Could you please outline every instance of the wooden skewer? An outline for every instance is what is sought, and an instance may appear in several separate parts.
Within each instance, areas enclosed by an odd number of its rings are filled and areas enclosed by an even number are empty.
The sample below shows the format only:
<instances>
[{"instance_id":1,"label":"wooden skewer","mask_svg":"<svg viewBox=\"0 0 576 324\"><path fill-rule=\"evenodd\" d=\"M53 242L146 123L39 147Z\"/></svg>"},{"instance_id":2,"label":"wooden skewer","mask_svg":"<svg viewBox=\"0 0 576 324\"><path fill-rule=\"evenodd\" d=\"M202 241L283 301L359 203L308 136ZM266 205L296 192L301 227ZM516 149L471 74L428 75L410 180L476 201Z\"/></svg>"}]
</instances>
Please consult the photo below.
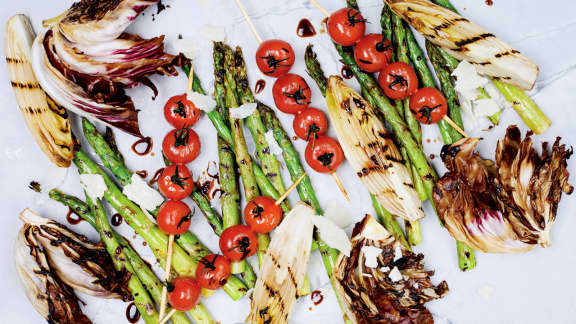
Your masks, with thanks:
<instances>
[{"instance_id":1,"label":"wooden skewer","mask_svg":"<svg viewBox=\"0 0 576 324\"><path fill-rule=\"evenodd\" d=\"M187 93L191 92L193 88L194 69L194 65L192 61L191 60L190 67L190 71L188 79L187 90L186 94Z\"/></svg>"},{"instance_id":2,"label":"wooden skewer","mask_svg":"<svg viewBox=\"0 0 576 324\"><path fill-rule=\"evenodd\" d=\"M163 324L167 322L177 311L176 309L172 309L166 316L167 317L165 317L159 321L159 324Z\"/></svg>"},{"instance_id":3,"label":"wooden skewer","mask_svg":"<svg viewBox=\"0 0 576 324\"><path fill-rule=\"evenodd\" d=\"M450 118L446 115L443 118L444 122L445 121L451 126L459 132L462 136L467 137L469 137L468 136L465 131L461 128Z\"/></svg>"},{"instance_id":4,"label":"wooden skewer","mask_svg":"<svg viewBox=\"0 0 576 324\"><path fill-rule=\"evenodd\" d=\"M249 26L257 41L261 44L263 41L259 34L258 33L253 23L240 0L235 0L236 3L246 20Z\"/></svg>"},{"instance_id":5,"label":"wooden skewer","mask_svg":"<svg viewBox=\"0 0 576 324\"><path fill-rule=\"evenodd\" d=\"M350 199L346 190L341 181L337 175L336 172L332 172L332 175L338 187L348 202Z\"/></svg>"},{"instance_id":6,"label":"wooden skewer","mask_svg":"<svg viewBox=\"0 0 576 324\"><path fill-rule=\"evenodd\" d=\"M323 7L317 0L310 0L311 5L312 4L318 9L326 16L329 17L331 14L328 10Z\"/></svg>"},{"instance_id":7,"label":"wooden skewer","mask_svg":"<svg viewBox=\"0 0 576 324\"><path fill-rule=\"evenodd\" d=\"M167 257L165 266L164 279L164 283L161 298L159 318L163 318L164 313L166 309L167 299L167 281L169 280L170 276L172 257L173 251L174 235L169 235L168 245L167 250Z\"/></svg>"},{"instance_id":8,"label":"wooden skewer","mask_svg":"<svg viewBox=\"0 0 576 324\"><path fill-rule=\"evenodd\" d=\"M276 200L275 205L280 205L288 196L298 185L307 175L305 172L301 177L294 182L281 196Z\"/></svg>"}]
</instances>

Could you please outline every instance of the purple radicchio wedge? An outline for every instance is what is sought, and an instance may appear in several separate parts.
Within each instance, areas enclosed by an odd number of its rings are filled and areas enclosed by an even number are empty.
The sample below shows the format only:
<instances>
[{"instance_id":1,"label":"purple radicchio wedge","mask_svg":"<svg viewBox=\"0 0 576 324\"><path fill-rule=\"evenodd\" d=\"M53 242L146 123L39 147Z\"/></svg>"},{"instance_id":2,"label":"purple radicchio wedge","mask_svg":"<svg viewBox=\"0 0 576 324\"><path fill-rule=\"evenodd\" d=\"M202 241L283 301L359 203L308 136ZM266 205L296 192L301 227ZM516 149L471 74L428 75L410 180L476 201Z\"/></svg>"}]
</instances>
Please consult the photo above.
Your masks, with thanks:
<instances>
[{"instance_id":1,"label":"purple radicchio wedge","mask_svg":"<svg viewBox=\"0 0 576 324\"><path fill-rule=\"evenodd\" d=\"M430 278L435 272L424 270L423 254L414 254L394 238L385 228L368 214L363 220L356 225L353 231L351 240L352 246L350 258L341 254L336 263L334 272L336 292L340 295L347 316L352 323L370 323L393 324L407 323L430 324L434 322L432 315L425 307L425 303L431 300L442 298L448 291L448 285L444 280L437 286L432 284ZM367 253L372 249L376 253Z\"/></svg>"},{"instance_id":2,"label":"purple radicchio wedge","mask_svg":"<svg viewBox=\"0 0 576 324\"><path fill-rule=\"evenodd\" d=\"M148 78L152 74L177 75L174 66L181 63L180 58L164 53L163 36L147 39L124 33L125 29L144 8L158 1L126 0L109 0L103 1L83 0L72 5L70 9L61 15L44 23L49 29L37 37L33 47L33 66L42 88L64 107L82 116L103 122L136 136L141 136L138 124L137 111L131 98L125 94L125 89L143 84L151 87L156 95L157 90Z\"/></svg>"},{"instance_id":3,"label":"purple radicchio wedge","mask_svg":"<svg viewBox=\"0 0 576 324\"><path fill-rule=\"evenodd\" d=\"M520 253L529 251L539 244L544 247L550 246L550 230L555 218L557 207L563 192L570 194L573 188L568 183L569 174L566 169L566 161L573 151L559 144L559 137L549 152L547 144L543 144L542 155L538 155L532 145L531 132L522 141L520 132L516 126L510 126L504 139L499 141L496 153L496 163L482 159L475 150L480 139L466 138L443 148L442 158L449 171L437 183L433 194L439 216L453 237L468 244L473 248L486 252L497 253Z\"/></svg>"}]
</instances>

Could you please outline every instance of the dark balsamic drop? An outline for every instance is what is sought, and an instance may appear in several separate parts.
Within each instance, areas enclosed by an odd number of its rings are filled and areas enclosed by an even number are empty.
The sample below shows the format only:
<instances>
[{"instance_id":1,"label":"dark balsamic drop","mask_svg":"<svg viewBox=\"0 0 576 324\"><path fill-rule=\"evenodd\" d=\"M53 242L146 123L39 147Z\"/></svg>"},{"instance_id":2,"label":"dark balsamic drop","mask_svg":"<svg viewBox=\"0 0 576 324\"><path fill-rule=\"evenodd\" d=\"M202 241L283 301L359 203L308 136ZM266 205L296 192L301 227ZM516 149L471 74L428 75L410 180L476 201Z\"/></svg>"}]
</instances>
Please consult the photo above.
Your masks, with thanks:
<instances>
[{"instance_id":1,"label":"dark balsamic drop","mask_svg":"<svg viewBox=\"0 0 576 324\"><path fill-rule=\"evenodd\" d=\"M304 18L299 21L297 28L297 32L296 32L299 37L305 38L312 37L316 35L316 31L310 20Z\"/></svg>"},{"instance_id":2,"label":"dark balsamic drop","mask_svg":"<svg viewBox=\"0 0 576 324\"><path fill-rule=\"evenodd\" d=\"M353 77L353 73L352 73L351 69L346 66L343 66L341 70L341 75L346 79L351 79Z\"/></svg>"},{"instance_id":3,"label":"dark balsamic drop","mask_svg":"<svg viewBox=\"0 0 576 324\"><path fill-rule=\"evenodd\" d=\"M261 93L264 89L266 85L266 84L265 80L261 79L257 81L255 87L255 94L257 94Z\"/></svg>"},{"instance_id":4,"label":"dark balsamic drop","mask_svg":"<svg viewBox=\"0 0 576 324\"><path fill-rule=\"evenodd\" d=\"M145 137L136 141L131 147L132 151L138 155L142 156L146 155L151 152L153 145L153 141L151 137ZM138 150L137 148L142 145L146 145L144 150Z\"/></svg>"},{"instance_id":5,"label":"dark balsamic drop","mask_svg":"<svg viewBox=\"0 0 576 324\"><path fill-rule=\"evenodd\" d=\"M136 306L133 302L129 304L126 310L126 316L127 320L131 323L136 323L138 322L140 318L140 314Z\"/></svg>"},{"instance_id":6,"label":"dark balsamic drop","mask_svg":"<svg viewBox=\"0 0 576 324\"><path fill-rule=\"evenodd\" d=\"M111 219L111 224L114 226L118 226L122 224L123 220L122 216L119 214L117 213L113 215Z\"/></svg>"},{"instance_id":7,"label":"dark balsamic drop","mask_svg":"<svg viewBox=\"0 0 576 324\"><path fill-rule=\"evenodd\" d=\"M68 223L72 225L76 225L80 223L80 222L84 220L77 214L76 214L72 208L69 208L66 218Z\"/></svg>"}]
</instances>

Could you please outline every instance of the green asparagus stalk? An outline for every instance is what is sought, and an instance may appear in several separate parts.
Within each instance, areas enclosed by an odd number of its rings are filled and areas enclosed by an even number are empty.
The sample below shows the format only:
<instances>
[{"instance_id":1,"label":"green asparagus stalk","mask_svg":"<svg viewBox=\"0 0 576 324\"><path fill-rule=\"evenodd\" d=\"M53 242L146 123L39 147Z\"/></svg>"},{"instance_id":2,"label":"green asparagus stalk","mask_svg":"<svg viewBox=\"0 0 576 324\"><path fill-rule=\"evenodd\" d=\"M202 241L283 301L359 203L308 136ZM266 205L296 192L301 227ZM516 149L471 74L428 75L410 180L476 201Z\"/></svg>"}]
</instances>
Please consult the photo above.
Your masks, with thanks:
<instances>
[{"instance_id":1,"label":"green asparagus stalk","mask_svg":"<svg viewBox=\"0 0 576 324\"><path fill-rule=\"evenodd\" d=\"M535 102L529 97L525 91L513 85L502 82L493 78L492 81L505 98L512 104L514 109L517 113L531 130L538 134L545 132L551 125L551 122ZM452 4L449 0L433 0L433 2L454 12L458 13L457 9Z\"/></svg>"},{"instance_id":2,"label":"green asparagus stalk","mask_svg":"<svg viewBox=\"0 0 576 324\"><path fill-rule=\"evenodd\" d=\"M50 198L70 208L99 232L112 233L113 237L112 239L117 242L118 246L114 248L112 257L124 260L116 255L116 251L120 251L124 253L125 259L128 261L133 269L132 275L138 278L148 291L151 297L159 304L161 301L162 283L156 276L148 264L140 257L127 240L111 228L104 231L97 224L97 220L87 203L74 196L68 195L54 189L49 192ZM188 312L196 323L209 324L213 324L214 322L203 304L199 303L195 308ZM186 315L180 312L176 312L170 320L175 324L188 324L191 322ZM109 235L105 235L107 239Z\"/></svg>"},{"instance_id":3,"label":"green asparagus stalk","mask_svg":"<svg viewBox=\"0 0 576 324\"><path fill-rule=\"evenodd\" d=\"M451 70L447 63L436 46L430 42L426 41L426 48L435 71L441 85L441 89L444 95L447 100L449 117L459 126L463 129L463 123L461 115L460 106L456 91L455 91L451 74ZM451 137L454 142L463 137L455 129L451 129ZM444 144L451 144L452 142Z\"/></svg>"},{"instance_id":4,"label":"green asparagus stalk","mask_svg":"<svg viewBox=\"0 0 576 324\"><path fill-rule=\"evenodd\" d=\"M78 150L73 161L81 173L92 174L98 174L103 177L107 187L104 197L112 206L141 237L146 241L157 257L160 263L165 262L166 258L168 238L148 217L138 206L127 198L116 184L107 173L102 170L83 150ZM199 259L210 252L198 239L193 233L187 231L186 235L181 235L174 246L173 263L172 265L177 274L194 276L195 270ZM236 300L243 296L248 288L236 276L231 276L228 282L223 288L230 297ZM191 251L190 255L184 251Z\"/></svg>"},{"instance_id":5,"label":"green asparagus stalk","mask_svg":"<svg viewBox=\"0 0 576 324\"><path fill-rule=\"evenodd\" d=\"M411 245L407 241L403 232L395 217L388 212L376 199L371 193L371 198L374 209L380 221L386 229L389 232L404 246L411 251Z\"/></svg>"},{"instance_id":6,"label":"green asparagus stalk","mask_svg":"<svg viewBox=\"0 0 576 324\"><path fill-rule=\"evenodd\" d=\"M269 144L265 138L266 128L262 121L259 111L255 110L253 114L247 117L246 124L252 135L260 162L265 175L270 181L278 193L283 194L286 189L281 176L280 164L276 157L270 151ZM256 103L249 84L246 67L242 51L240 47L236 47L234 54L234 74L236 83L236 87L239 98L241 104ZM287 199L285 201L289 210Z\"/></svg>"},{"instance_id":7,"label":"green asparagus stalk","mask_svg":"<svg viewBox=\"0 0 576 324\"><path fill-rule=\"evenodd\" d=\"M132 295L136 307L142 316L145 323L154 324L158 322L159 316L153 301L147 291L142 282L138 279L132 266L128 261L123 250L112 234L112 229L108 222L106 215L100 200L93 201L85 192L87 202L93 215L95 215L96 228L105 247L113 262L114 266L117 271L127 271L131 274L128 283L128 287Z\"/></svg>"}]
</instances>

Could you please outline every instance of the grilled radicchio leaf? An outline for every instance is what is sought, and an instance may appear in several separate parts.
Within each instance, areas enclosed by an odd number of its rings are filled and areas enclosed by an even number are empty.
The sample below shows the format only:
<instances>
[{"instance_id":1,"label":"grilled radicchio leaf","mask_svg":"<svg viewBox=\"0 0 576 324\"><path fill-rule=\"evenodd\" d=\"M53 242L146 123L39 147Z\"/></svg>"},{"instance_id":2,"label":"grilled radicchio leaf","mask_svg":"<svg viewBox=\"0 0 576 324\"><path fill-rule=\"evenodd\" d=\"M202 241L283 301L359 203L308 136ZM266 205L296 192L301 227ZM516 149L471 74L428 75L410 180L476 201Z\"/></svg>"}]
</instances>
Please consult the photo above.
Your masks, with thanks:
<instances>
[{"instance_id":1,"label":"grilled radicchio leaf","mask_svg":"<svg viewBox=\"0 0 576 324\"><path fill-rule=\"evenodd\" d=\"M521 253L531 250L538 244L544 247L550 246L550 231L556 216L557 207L563 192L569 194L574 190L568 183L569 174L566 169L566 162L573 152L559 143L560 137L556 140L550 153L547 143L543 143L542 154L538 155L533 147L530 131L522 141L519 129L515 126L510 126L504 139L499 141L496 153L496 163L481 158L475 149L480 139L466 138L443 148L442 158L449 171L437 182L434 192L434 199L440 217L453 237L468 244L473 248L486 252L499 253Z\"/></svg>"},{"instance_id":2,"label":"grilled radicchio leaf","mask_svg":"<svg viewBox=\"0 0 576 324\"><path fill-rule=\"evenodd\" d=\"M90 243L87 238L71 231L64 226L56 222L40 216L27 208L20 215L21 220L25 223L16 245L15 258L24 287L31 286L29 280L35 282L36 289L47 291L50 287L45 286L48 282L61 285L62 294L70 290L69 300L75 300L75 296L71 292L71 288L93 296L104 298L125 298L130 295L127 285L130 275L126 272L117 272L109 255L101 244ZM39 266L40 272L25 271ZM33 303L37 297L29 298ZM41 286L40 282L45 282Z\"/></svg>"},{"instance_id":3,"label":"grilled radicchio leaf","mask_svg":"<svg viewBox=\"0 0 576 324\"><path fill-rule=\"evenodd\" d=\"M350 258L340 254L335 266L336 292L341 295L346 312L352 323L380 323L385 324L408 323L430 324L434 322L431 313L423 306L426 302L435 299L441 298L447 294L449 288L444 280L436 287L429 281L434 272L424 270L423 254L415 254L403 247L387 230L368 214L362 221L355 226L352 235L352 249ZM377 257L375 265L366 252L369 249L381 249L381 253Z\"/></svg>"},{"instance_id":4,"label":"grilled radicchio leaf","mask_svg":"<svg viewBox=\"0 0 576 324\"><path fill-rule=\"evenodd\" d=\"M142 84L150 86L156 95L157 90L148 78L151 74L177 75L174 65L179 64L179 57L164 53L163 36L147 39L124 33L128 25L147 7L158 1L132 0L83 0L72 5L70 9L58 17L44 23L49 29L36 38L33 48L33 67L43 89L59 103L68 109L82 116L101 121L136 136L141 136L138 124L137 111L131 98L126 95L124 90Z\"/></svg>"}]
</instances>

